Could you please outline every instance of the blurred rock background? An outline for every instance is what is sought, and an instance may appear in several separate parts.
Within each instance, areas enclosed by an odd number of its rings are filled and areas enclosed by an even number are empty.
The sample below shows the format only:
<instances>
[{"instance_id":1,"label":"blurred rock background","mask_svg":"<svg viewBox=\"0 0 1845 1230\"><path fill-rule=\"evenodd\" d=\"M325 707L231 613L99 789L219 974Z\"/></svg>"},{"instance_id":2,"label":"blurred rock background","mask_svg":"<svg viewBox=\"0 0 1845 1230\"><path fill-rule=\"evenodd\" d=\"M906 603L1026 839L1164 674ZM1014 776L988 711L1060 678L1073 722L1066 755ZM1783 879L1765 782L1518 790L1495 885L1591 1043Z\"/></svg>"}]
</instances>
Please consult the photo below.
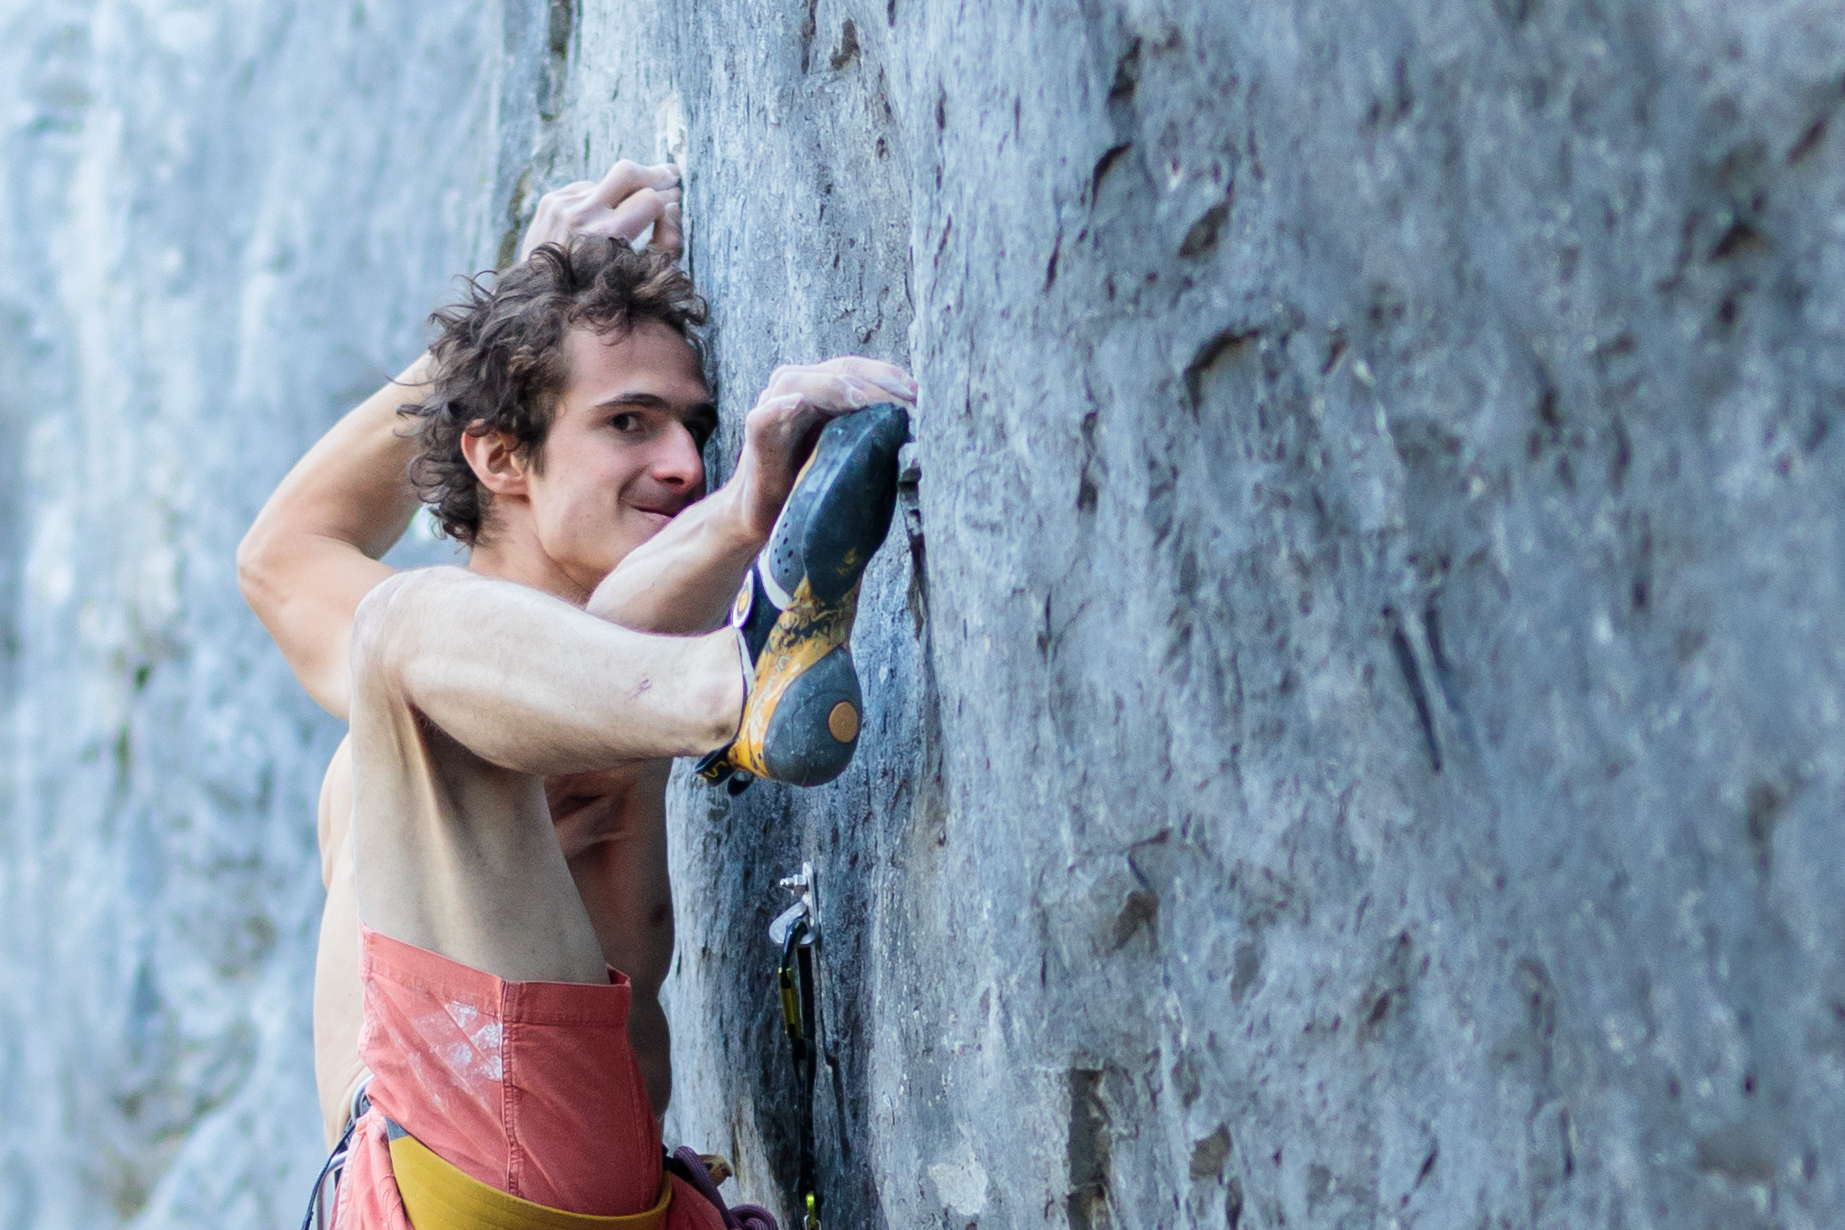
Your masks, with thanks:
<instances>
[{"instance_id":1,"label":"blurred rock background","mask_svg":"<svg viewBox=\"0 0 1845 1230\"><path fill-rule=\"evenodd\" d=\"M830 1226L1837 1227L1845 1218L1845 863L1839 829L1845 453L1845 21L1836 2L1091 0L965 6L938 0L351 0L0 0L0 1228L293 1226L319 1158L306 1016L319 900L312 801L338 730L303 697L234 590L232 549L272 483L324 427L413 355L452 275L499 262L541 192L627 156L686 167L690 267L713 302L724 472L741 414L774 364L854 351L908 363L921 380L918 492L872 572L856 645L868 694L864 748L847 776L821 791L673 789L680 950L669 994L679 1076L668 1136L735 1157L742 1195L782 1207L794 1173L791 1078L771 988L776 880L810 859L820 871L824 1012L833 1056L818 1097Z\"/></svg>"}]
</instances>

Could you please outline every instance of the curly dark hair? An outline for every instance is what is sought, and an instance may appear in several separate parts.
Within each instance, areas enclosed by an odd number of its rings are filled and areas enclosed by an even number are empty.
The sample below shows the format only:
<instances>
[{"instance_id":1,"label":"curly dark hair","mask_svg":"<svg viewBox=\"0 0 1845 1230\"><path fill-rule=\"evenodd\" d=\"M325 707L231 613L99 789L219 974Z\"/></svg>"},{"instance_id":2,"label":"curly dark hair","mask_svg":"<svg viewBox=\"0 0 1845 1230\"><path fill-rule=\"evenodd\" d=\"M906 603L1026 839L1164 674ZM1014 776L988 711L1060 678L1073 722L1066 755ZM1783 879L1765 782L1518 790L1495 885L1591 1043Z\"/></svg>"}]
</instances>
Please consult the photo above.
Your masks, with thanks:
<instances>
[{"instance_id":1,"label":"curly dark hair","mask_svg":"<svg viewBox=\"0 0 1845 1230\"><path fill-rule=\"evenodd\" d=\"M418 450L408 476L444 533L472 547L485 538L490 501L462 452L462 437L501 431L516 437L534 469L542 469L544 441L570 374L564 343L571 328L585 326L604 336L625 334L639 322L656 321L672 328L691 344L703 369L705 354L698 327L706 321L707 307L688 277L663 253L635 250L622 239L576 235L567 245L540 245L526 261L495 276L484 274L466 279L464 300L431 314L439 333L431 348L437 374L425 400L403 406L398 413L417 420Z\"/></svg>"}]
</instances>

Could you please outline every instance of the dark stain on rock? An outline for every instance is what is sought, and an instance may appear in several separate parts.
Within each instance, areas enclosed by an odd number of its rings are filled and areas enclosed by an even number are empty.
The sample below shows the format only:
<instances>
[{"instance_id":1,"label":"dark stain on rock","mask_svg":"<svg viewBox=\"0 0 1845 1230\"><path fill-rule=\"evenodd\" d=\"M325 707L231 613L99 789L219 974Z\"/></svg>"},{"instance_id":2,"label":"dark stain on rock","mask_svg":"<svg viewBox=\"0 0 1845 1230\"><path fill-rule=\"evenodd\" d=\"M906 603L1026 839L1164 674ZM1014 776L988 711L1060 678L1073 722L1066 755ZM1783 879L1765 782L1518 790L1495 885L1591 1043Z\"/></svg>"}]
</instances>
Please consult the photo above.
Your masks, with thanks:
<instances>
[{"instance_id":1,"label":"dark stain on rock","mask_svg":"<svg viewBox=\"0 0 1845 1230\"><path fill-rule=\"evenodd\" d=\"M543 119L555 119L562 111L565 102L570 48L575 26L575 9L573 0L551 0L547 17L547 62L538 77L537 111Z\"/></svg>"},{"instance_id":2,"label":"dark stain on rock","mask_svg":"<svg viewBox=\"0 0 1845 1230\"><path fill-rule=\"evenodd\" d=\"M1150 457L1147 463L1147 477L1148 483L1145 516L1156 546L1162 544L1172 531L1177 509L1178 470L1170 462ZM1182 565L1180 572L1180 592L1189 598L1195 591L1197 582L1195 557L1193 556L1191 576L1187 579Z\"/></svg>"},{"instance_id":3,"label":"dark stain on rock","mask_svg":"<svg viewBox=\"0 0 1845 1230\"><path fill-rule=\"evenodd\" d=\"M1376 330L1383 331L1391 329L1402 324L1408 316L1408 304L1400 293L1388 283L1378 282L1371 286L1368 301L1365 306L1365 320Z\"/></svg>"},{"instance_id":4,"label":"dark stain on rock","mask_svg":"<svg viewBox=\"0 0 1845 1230\"><path fill-rule=\"evenodd\" d=\"M1330 376L1348 350L1348 341L1343 329L1335 329L1329 334L1326 355L1320 370L1321 377Z\"/></svg>"},{"instance_id":5,"label":"dark stain on rock","mask_svg":"<svg viewBox=\"0 0 1845 1230\"><path fill-rule=\"evenodd\" d=\"M528 166L521 174L509 195L506 208L506 223L496 255L496 268L503 270L511 266L517 256L518 246L528 219L527 201L531 191L533 168Z\"/></svg>"},{"instance_id":6,"label":"dark stain on rock","mask_svg":"<svg viewBox=\"0 0 1845 1230\"><path fill-rule=\"evenodd\" d=\"M1788 800L1786 791L1767 781L1758 781L1751 786L1746 799L1745 833L1759 873L1766 880L1772 873L1773 837L1780 818Z\"/></svg>"},{"instance_id":7,"label":"dark stain on rock","mask_svg":"<svg viewBox=\"0 0 1845 1230\"><path fill-rule=\"evenodd\" d=\"M817 32L817 8L818 0L806 0L799 32L799 39L801 48L800 69L803 74L809 72L813 41Z\"/></svg>"},{"instance_id":8,"label":"dark stain on rock","mask_svg":"<svg viewBox=\"0 0 1845 1230\"><path fill-rule=\"evenodd\" d=\"M133 743L129 725L124 722L118 727L113 749L113 757L116 779L115 789L119 792L126 792L133 765Z\"/></svg>"},{"instance_id":9,"label":"dark stain on rock","mask_svg":"<svg viewBox=\"0 0 1845 1230\"><path fill-rule=\"evenodd\" d=\"M1629 434L1619 418L1611 420L1611 429L1615 446L1610 463L1610 488L1617 497L1622 493L1632 462L1632 444Z\"/></svg>"},{"instance_id":10,"label":"dark stain on rock","mask_svg":"<svg viewBox=\"0 0 1845 1230\"><path fill-rule=\"evenodd\" d=\"M1437 683L1446 703L1459 721L1467 717L1460 695L1460 681L1446 651L1439 605L1440 595L1438 591L1430 595L1425 604L1423 614L1423 629Z\"/></svg>"},{"instance_id":11,"label":"dark stain on rock","mask_svg":"<svg viewBox=\"0 0 1845 1230\"><path fill-rule=\"evenodd\" d=\"M1117 142L1123 144L1129 141L1136 128L1134 103L1140 77L1142 40L1136 36L1117 57L1106 103L1108 117Z\"/></svg>"},{"instance_id":12,"label":"dark stain on rock","mask_svg":"<svg viewBox=\"0 0 1845 1230\"><path fill-rule=\"evenodd\" d=\"M1399 55L1394 63L1390 90L1387 95L1375 98L1368 107L1365 119L1365 128L1375 131L1394 127L1408 118L1414 108L1415 99L1409 78L1407 58Z\"/></svg>"},{"instance_id":13,"label":"dark stain on rock","mask_svg":"<svg viewBox=\"0 0 1845 1230\"><path fill-rule=\"evenodd\" d=\"M1247 941L1238 945L1235 951L1230 989L1233 1001L1240 1002L1252 987L1260 973L1262 962L1259 948L1255 943Z\"/></svg>"},{"instance_id":14,"label":"dark stain on rock","mask_svg":"<svg viewBox=\"0 0 1845 1230\"><path fill-rule=\"evenodd\" d=\"M1418 964L1410 933L1403 931L1398 934L1381 961L1371 986L1360 1001L1358 1035L1360 1041L1370 1040L1378 1033L1394 1009L1406 999L1420 975L1427 967L1429 959L1424 956Z\"/></svg>"},{"instance_id":15,"label":"dark stain on rock","mask_svg":"<svg viewBox=\"0 0 1845 1230\"><path fill-rule=\"evenodd\" d=\"M1798 164L1818 149L1824 140L1828 127L1828 117L1821 114L1802 133L1790 149L1786 157L1787 164L1791 166Z\"/></svg>"},{"instance_id":16,"label":"dark stain on rock","mask_svg":"<svg viewBox=\"0 0 1845 1230\"><path fill-rule=\"evenodd\" d=\"M1091 177L1090 197L1092 204L1099 194L1101 184L1108 175L1133 148L1131 141L1112 145L1096 160Z\"/></svg>"},{"instance_id":17,"label":"dark stain on rock","mask_svg":"<svg viewBox=\"0 0 1845 1230\"><path fill-rule=\"evenodd\" d=\"M1104 1070L1077 1068L1069 1073L1070 1103L1067 1154L1069 1193L1066 1200L1067 1221L1072 1230L1100 1230L1112 1224L1108 1209L1111 1162L1110 1120L1103 1094Z\"/></svg>"},{"instance_id":18,"label":"dark stain on rock","mask_svg":"<svg viewBox=\"0 0 1845 1230\"><path fill-rule=\"evenodd\" d=\"M1635 615L1644 616L1650 609L1653 569L1653 540L1650 527L1650 518L1642 513L1638 519L1635 570L1630 589L1631 606Z\"/></svg>"},{"instance_id":19,"label":"dark stain on rock","mask_svg":"<svg viewBox=\"0 0 1845 1230\"><path fill-rule=\"evenodd\" d=\"M1727 338L1732 331L1741 313L1741 300L1743 292L1748 289L1745 285L1736 292L1722 297L1713 316L1714 332L1717 336Z\"/></svg>"},{"instance_id":20,"label":"dark stain on rock","mask_svg":"<svg viewBox=\"0 0 1845 1230\"><path fill-rule=\"evenodd\" d=\"M1220 366L1243 356L1258 338L1257 331L1230 328L1219 331L1199 346L1185 368L1183 377L1188 397L1195 415L1203 399L1204 388Z\"/></svg>"},{"instance_id":21,"label":"dark stain on rock","mask_svg":"<svg viewBox=\"0 0 1845 1230\"><path fill-rule=\"evenodd\" d=\"M1196 1064L1189 1055L1182 1054L1172 1067L1170 1074L1170 1083L1172 1088L1179 1096L1182 1106L1189 1109L1202 1094L1202 1085Z\"/></svg>"},{"instance_id":22,"label":"dark stain on rock","mask_svg":"<svg viewBox=\"0 0 1845 1230\"><path fill-rule=\"evenodd\" d=\"M1231 201L1225 200L1212 205L1192 224L1180 246L1179 255L1185 258L1197 258L1208 254L1215 249L1231 207Z\"/></svg>"},{"instance_id":23,"label":"dark stain on rock","mask_svg":"<svg viewBox=\"0 0 1845 1230\"><path fill-rule=\"evenodd\" d=\"M1132 101L1137 89L1140 73L1142 40L1135 36L1117 58L1108 98L1112 102Z\"/></svg>"},{"instance_id":24,"label":"dark stain on rock","mask_svg":"<svg viewBox=\"0 0 1845 1230\"><path fill-rule=\"evenodd\" d=\"M1115 919L1111 936L1112 946L1117 950L1123 947L1141 931L1151 926L1157 919L1159 907L1159 898L1153 891L1142 888L1131 891L1127 896Z\"/></svg>"},{"instance_id":25,"label":"dark stain on rock","mask_svg":"<svg viewBox=\"0 0 1845 1230\"><path fill-rule=\"evenodd\" d=\"M1492 0L1492 7L1495 13L1508 24L1516 28L1524 26L1538 10L1538 0Z\"/></svg>"},{"instance_id":26,"label":"dark stain on rock","mask_svg":"<svg viewBox=\"0 0 1845 1230\"><path fill-rule=\"evenodd\" d=\"M1748 1184L1769 1184L1775 1179L1776 1165L1773 1152L1748 1124L1737 1123L1720 1128L1699 1138L1696 1148L1696 1168L1700 1173L1713 1174L1735 1183Z\"/></svg>"},{"instance_id":27,"label":"dark stain on rock","mask_svg":"<svg viewBox=\"0 0 1845 1230\"><path fill-rule=\"evenodd\" d=\"M1106 464L1098 454L1095 445L1095 435L1097 424L1097 412L1091 411L1083 416L1080 428L1084 459L1079 478L1076 506L1079 513L1087 515L1094 513L1099 497L1100 482L1106 479Z\"/></svg>"},{"instance_id":28,"label":"dark stain on rock","mask_svg":"<svg viewBox=\"0 0 1845 1230\"><path fill-rule=\"evenodd\" d=\"M1528 957L1518 961L1517 972L1525 1007L1526 1029L1538 1053L1540 1078L1547 1080L1552 1066L1552 1054L1557 1021L1558 995L1544 964L1536 958Z\"/></svg>"},{"instance_id":29,"label":"dark stain on rock","mask_svg":"<svg viewBox=\"0 0 1845 1230\"><path fill-rule=\"evenodd\" d=\"M1439 1142L1431 1142L1430 1149L1420 1167L1416 1178L1412 1186L1412 1191L1420 1188L1433 1172L1439 1156ZM1405 1205L1408 1199L1406 1195L1404 1201Z\"/></svg>"},{"instance_id":30,"label":"dark stain on rock","mask_svg":"<svg viewBox=\"0 0 1845 1230\"><path fill-rule=\"evenodd\" d=\"M842 71L856 61L860 53L860 46L855 23L848 18L843 24L838 45L831 55L829 62L832 69L837 72Z\"/></svg>"},{"instance_id":31,"label":"dark stain on rock","mask_svg":"<svg viewBox=\"0 0 1845 1230\"><path fill-rule=\"evenodd\" d=\"M1823 409L1814 411L1807 430L1802 437L1802 450L1810 455L1819 449L1828 437L1830 430L1830 415Z\"/></svg>"},{"instance_id":32,"label":"dark stain on rock","mask_svg":"<svg viewBox=\"0 0 1845 1230\"><path fill-rule=\"evenodd\" d=\"M548 50L553 57L563 58L568 56L575 23L575 8L573 0L552 0L548 15L547 38Z\"/></svg>"},{"instance_id":33,"label":"dark stain on rock","mask_svg":"<svg viewBox=\"0 0 1845 1230\"><path fill-rule=\"evenodd\" d=\"M1394 659L1405 681L1430 756L1432 772L1439 774L1442 768L1442 760L1427 691L1418 661L1400 620L1392 609L1386 608L1384 615L1390 626L1390 641Z\"/></svg>"},{"instance_id":34,"label":"dark stain on rock","mask_svg":"<svg viewBox=\"0 0 1845 1230\"><path fill-rule=\"evenodd\" d=\"M1710 259L1714 261L1723 261L1766 251L1770 245L1754 226L1745 220L1737 219L1729 226L1711 250Z\"/></svg>"},{"instance_id":35,"label":"dark stain on rock","mask_svg":"<svg viewBox=\"0 0 1845 1230\"><path fill-rule=\"evenodd\" d=\"M1231 1139L1226 1125L1220 1124L1210 1135L1194 1144L1189 1164L1189 1175L1194 1180L1200 1180L1220 1178L1231 1151Z\"/></svg>"},{"instance_id":36,"label":"dark stain on rock","mask_svg":"<svg viewBox=\"0 0 1845 1230\"><path fill-rule=\"evenodd\" d=\"M910 574L906 605L912 620L912 633L920 639L928 618L927 547L921 509L920 467L913 462L900 473L898 499L910 557Z\"/></svg>"},{"instance_id":37,"label":"dark stain on rock","mask_svg":"<svg viewBox=\"0 0 1845 1230\"><path fill-rule=\"evenodd\" d=\"M1638 343L1631 332L1623 330L1611 339L1596 346L1593 353L1598 370L1605 372L1619 360L1632 356L1638 349Z\"/></svg>"}]
</instances>

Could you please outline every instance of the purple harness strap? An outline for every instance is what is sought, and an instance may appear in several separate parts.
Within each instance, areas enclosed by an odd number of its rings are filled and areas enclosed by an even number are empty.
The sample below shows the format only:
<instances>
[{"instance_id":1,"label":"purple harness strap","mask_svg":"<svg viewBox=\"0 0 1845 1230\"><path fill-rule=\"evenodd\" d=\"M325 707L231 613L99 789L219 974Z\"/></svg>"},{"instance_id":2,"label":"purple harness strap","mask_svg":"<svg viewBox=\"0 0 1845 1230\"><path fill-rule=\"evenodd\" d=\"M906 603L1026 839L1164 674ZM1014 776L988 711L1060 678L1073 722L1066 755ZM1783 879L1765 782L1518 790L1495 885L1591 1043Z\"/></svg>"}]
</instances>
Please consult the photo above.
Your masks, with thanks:
<instances>
[{"instance_id":1,"label":"purple harness strap","mask_svg":"<svg viewBox=\"0 0 1845 1230\"><path fill-rule=\"evenodd\" d=\"M679 1176L687 1181L710 1203L719 1211L727 1230L779 1230L779 1225L767 1210L755 1204L743 1204L732 1208L726 1205L697 1152L689 1147L682 1146L671 1154L668 1164Z\"/></svg>"}]
</instances>

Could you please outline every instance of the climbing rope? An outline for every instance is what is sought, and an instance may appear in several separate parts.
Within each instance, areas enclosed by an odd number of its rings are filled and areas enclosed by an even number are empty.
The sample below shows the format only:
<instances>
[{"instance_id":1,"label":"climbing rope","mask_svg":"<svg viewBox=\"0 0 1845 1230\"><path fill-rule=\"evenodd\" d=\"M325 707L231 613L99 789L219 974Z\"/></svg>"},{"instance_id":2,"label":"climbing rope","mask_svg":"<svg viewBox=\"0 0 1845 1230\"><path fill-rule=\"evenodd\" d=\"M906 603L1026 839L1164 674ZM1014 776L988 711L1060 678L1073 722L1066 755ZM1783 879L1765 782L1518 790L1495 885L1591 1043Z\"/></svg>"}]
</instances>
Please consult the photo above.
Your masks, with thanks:
<instances>
[{"instance_id":1,"label":"climbing rope","mask_svg":"<svg viewBox=\"0 0 1845 1230\"><path fill-rule=\"evenodd\" d=\"M813 1104L818 1050L814 1027L815 1005L812 943L803 943L811 934L806 918L797 918L789 927L783 942L778 978L784 1022L794 1062L800 1158L797 1191L797 1205L805 1230L820 1230L821 1199L816 1184L816 1155Z\"/></svg>"}]
</instances>

